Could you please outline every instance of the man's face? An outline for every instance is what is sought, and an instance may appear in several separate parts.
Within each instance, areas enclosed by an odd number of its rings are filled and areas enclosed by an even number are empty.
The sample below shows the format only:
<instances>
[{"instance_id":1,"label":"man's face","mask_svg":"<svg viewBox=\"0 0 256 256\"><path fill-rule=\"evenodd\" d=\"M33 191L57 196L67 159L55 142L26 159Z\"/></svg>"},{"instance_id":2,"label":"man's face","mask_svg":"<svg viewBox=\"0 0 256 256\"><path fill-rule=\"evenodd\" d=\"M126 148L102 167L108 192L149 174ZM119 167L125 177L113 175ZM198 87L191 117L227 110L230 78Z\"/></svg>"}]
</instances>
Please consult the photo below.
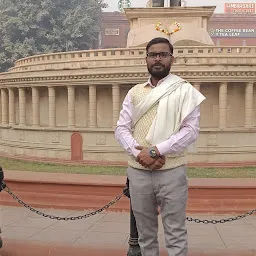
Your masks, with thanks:
<instances>
[{"instance_id":1,"label":"man's face","mask_svg":"<svg viewBox=\"0 0 256 256\"><path fill-rule=\"evenodd\" d=\"M159 80L165 77L169 74L171 66L173 62L173 57L171 54L170 49L168 44L164 43L161 43L157 44L151 45L148 51L146 59L147 65L148 70L152 77L159 79Z\"/></svg>"}]
</instances>

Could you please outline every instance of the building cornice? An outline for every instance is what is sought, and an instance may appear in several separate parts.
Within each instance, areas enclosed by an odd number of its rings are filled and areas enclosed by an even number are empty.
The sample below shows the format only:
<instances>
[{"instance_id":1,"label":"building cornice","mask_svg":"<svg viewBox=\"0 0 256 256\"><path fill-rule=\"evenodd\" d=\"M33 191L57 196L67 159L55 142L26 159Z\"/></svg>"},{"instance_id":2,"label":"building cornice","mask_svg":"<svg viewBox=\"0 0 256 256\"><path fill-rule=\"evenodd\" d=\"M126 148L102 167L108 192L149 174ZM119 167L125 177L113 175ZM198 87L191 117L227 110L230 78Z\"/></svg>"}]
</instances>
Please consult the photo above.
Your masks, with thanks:
<instances>
[{"instance_id":1,"label":"building cornice","mask_svg":"<svg viewBox=\"0 0 256 256\"><path fill-rule=\"evenodd\" d=\"M67 80L69 85L88 85L92 84L105 85L116 83L123 84L133 84L145 81L148 76L148 72L135 72L131 73L102 74L94 75L76 75L44 76L40 76L17 78L9 79L11 78L0 79L0 87L8 87L13 86L17 87L38 86L60 86L67 85ZM204 82L254 82L256 79L256 71L214 71L198 71L173 71L172 73L187 79L191 82L195 81Z\"/></svg>"}]
</instances>

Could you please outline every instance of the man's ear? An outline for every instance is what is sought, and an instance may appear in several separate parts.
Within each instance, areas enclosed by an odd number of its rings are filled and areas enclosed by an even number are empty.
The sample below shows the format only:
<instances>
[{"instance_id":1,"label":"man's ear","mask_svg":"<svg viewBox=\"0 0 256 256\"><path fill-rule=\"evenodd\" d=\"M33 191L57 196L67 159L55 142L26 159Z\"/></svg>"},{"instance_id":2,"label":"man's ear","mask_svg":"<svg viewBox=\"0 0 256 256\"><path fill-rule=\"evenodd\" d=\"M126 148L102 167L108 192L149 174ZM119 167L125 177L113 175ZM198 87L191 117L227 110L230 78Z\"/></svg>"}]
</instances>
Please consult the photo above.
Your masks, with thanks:
<instances>
[{"instance_id":1,"label":"man's ear","mask_svg":"<svg viewBox=\"0 0 256 256\"><path fill-rule=\"evenodd\" d=\"M173 64L175 59L175 57L173 56L171 56L171 64Z\"/></svg>"}]
</instances>

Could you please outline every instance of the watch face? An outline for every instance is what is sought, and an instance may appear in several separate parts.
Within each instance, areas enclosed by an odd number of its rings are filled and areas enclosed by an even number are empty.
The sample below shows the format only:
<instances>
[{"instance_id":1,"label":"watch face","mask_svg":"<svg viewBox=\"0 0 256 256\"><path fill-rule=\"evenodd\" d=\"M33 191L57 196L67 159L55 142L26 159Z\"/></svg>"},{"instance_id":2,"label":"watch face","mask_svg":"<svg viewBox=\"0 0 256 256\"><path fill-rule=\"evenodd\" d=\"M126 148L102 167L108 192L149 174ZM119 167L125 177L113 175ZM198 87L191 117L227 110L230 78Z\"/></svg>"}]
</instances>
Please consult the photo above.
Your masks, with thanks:
<instances>
[{"instance_id":1,"label":"watch face","mask_svg":"<svg viewBox=\"0 0 256 256\"><path fill-rule=\"evenodd\" d=\"M157 155L157 154L155 149L151 149L150 152L151 157L156 157Z\"/></svg>"}]
</instances>

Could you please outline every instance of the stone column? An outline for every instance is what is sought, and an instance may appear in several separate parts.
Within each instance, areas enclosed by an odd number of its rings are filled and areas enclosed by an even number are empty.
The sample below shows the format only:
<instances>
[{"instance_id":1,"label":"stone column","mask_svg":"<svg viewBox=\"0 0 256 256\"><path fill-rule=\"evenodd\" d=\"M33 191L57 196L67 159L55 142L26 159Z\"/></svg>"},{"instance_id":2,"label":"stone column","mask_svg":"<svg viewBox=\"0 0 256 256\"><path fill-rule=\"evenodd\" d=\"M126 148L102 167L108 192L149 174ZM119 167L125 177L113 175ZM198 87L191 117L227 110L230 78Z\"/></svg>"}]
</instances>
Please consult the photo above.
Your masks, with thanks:
<instances>
[{"instance_id":1,"label":"stone column","mask_svg":"<svg viewBox=\"0 0 256 256\"><path fill-rule=\"evenodd\" d=\"M96 86L94 85L90 85L89 88L89 127L97 127L97 103Z\"/></svg>"},{"instance_id":2,"label":"stone column","mask_svg":"<svg viewBox=\"0 0 256 256\"><path fill-rule=\"evenodd\" d=\"M15 103L14 88L10 88L8 89L9 93L9 123L10 125L14 125L16 124L15 115Z\"/></svg>"},{"instance_id":3,"label":"stone column","mask_svg":"<svg viewBox=\"0 0 256 256\"><path fill-rule=\"evenodd\" d=\"M25 92L25 88L21 87L20 89L19 87L19 125L21 126L25 126L26 124L26 101Z\"/></svg>"},{"instance_id":4,"label":"stone column","mask_svg":"<svg viewBox=\"0 0 256 256\"><path fill-rule=\"evenodd\" d=\"M71 127L75 127L75 90L74 86L69 86L67 87L68 91L68 127L73 128Z\"/></svg>"},{"instance_id":5,"label":"stone column","mask_svg":"<svg viewBox=\"0 0 256 256\"><path fill-rule=\"evenodd\" d=\"M219 128L225 128L227 125L227 87L228 87L227 83L221 83L219 89Z\"/></svg>"},{"instance_id":6,"label":"stone column","mask_svg":"<svg viewBox=\"0 0 256 256\"><path fill-rule=\"evenodd\" d=\"M118 120L119 119L120 109L120 86L118 84L114 84L113 86L112 84L112 95L113 111L113 128L115 128Z\"/></svg>"},{"instance_id":7,"label":"stone column","mask_svg":"<svg viewBox=\"0 0 256 256\"><path fill-rule=\"evenodd\" d=\"M253 82L250 82L246 84L245 91L245 127L247 127L249 128L253 126Z\"/></svg>"},{"instance_id":8,"label":"stone column","mask_svg":"<svg viewBox=\"0 0 256 256\"><path fill-rule=\"evenodd\" d=\"M207 17L202 17L202 28L206 29L208 32L208 21Z\"/></svg>"},{"instance_id":9,"label":"stone column","mask_svg":"<svg viewBox=\"0 0 256 256\"><path fill-rule=\"evenodd\" d=\"M56 102L55 95L55 88L53 87L48 87L49 106L49 127L55 127L56 125L56 104L55 100Z\"/></svg>"},{"instance_id":10,"label":"stone column","mask_svg":"<svg viewBox=\"0 0 256 256\"><path fill-rule=\"evenodd\" d=\"M3 88L2 90L1 88L1 96L2 112L2 124L8 124L8 99L7 90Z\"/></svg>"},{"instance_id":11,"label":"stone column","mask_svg":"<svg viewBox=\"0 0 256 256\"><path fill-rule=\"evenodd\" d=\"M200 83L193 83L193 87L199 91L200 91Z\"/></svg>"},{"instance_id":12,"label":"stone column","mask_svg":"<svg viewBox=\"0 0 256 256\"><path fill-rule=\"evenodd\" d=\"M32 122L33 126L39 126L40 124L40 104L39 89L36 87L32 87L32 118L33 118Z\"/></svg>"}]
</instances>

